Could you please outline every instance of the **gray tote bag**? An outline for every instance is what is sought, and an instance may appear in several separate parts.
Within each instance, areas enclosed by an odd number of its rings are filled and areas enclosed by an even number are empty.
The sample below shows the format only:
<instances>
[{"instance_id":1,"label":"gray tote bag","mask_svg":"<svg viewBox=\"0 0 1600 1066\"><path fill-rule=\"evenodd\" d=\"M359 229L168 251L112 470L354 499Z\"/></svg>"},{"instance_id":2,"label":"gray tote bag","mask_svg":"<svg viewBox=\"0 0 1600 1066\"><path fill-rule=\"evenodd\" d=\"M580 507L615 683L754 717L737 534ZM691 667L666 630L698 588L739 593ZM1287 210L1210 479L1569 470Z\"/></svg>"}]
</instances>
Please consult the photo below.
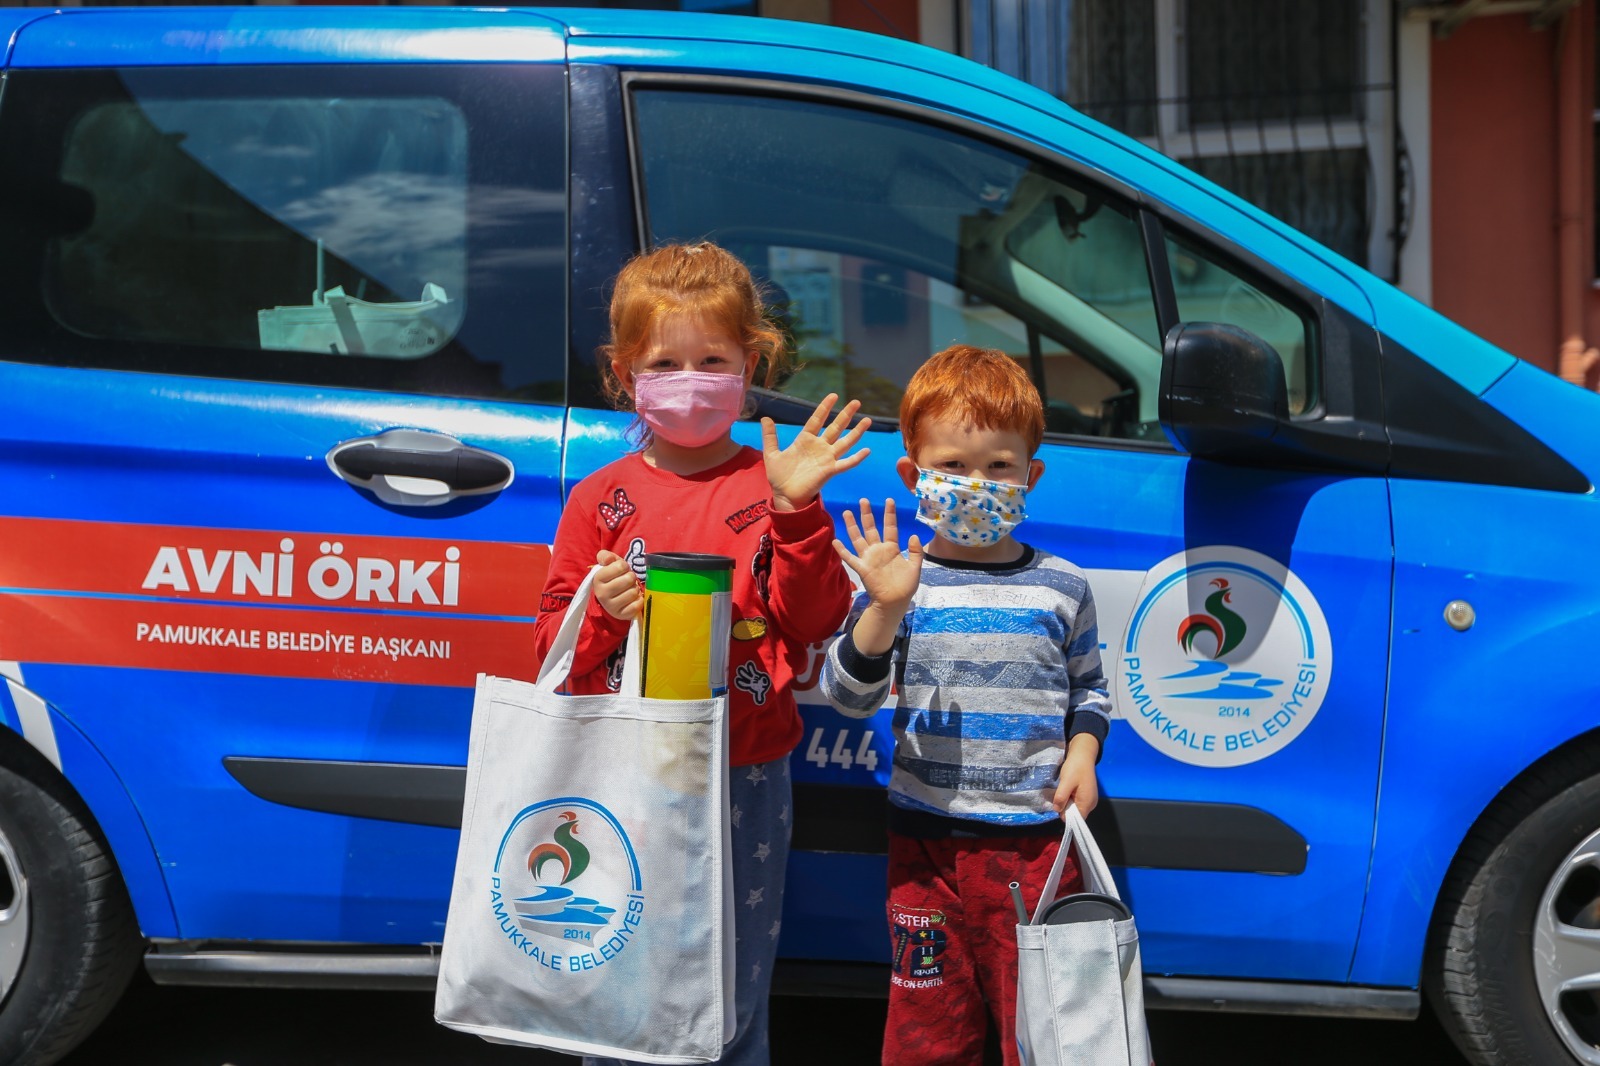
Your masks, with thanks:
<instances>
[{"instance_id":1,"label":"gray tote bag","mask_svg":"<svg viewBox=\"0 0 1600 1066\"><path fill-rule=\"evenodd\" d=\"M733 933L727 787L727 700L645 700L640 692L637 626L629 636L620 695L561 695L590 596L593 570L577 590L535 684L479 675L473 707L462 828L441 958L434 1017L443 1025L500 1042L649 1063L684 1064L715 1061L733 1032Z\"/></svg>"},{"instance_id":2,"label":"gray tote bag","mask_svg":"<svg viewBox=\"0 0 1600 1066\"><path fill-rule=\"evenodd\" d=\"M1049 912L1058 890L1069 845L1076 839L1086 892L1121 900L1108 867L1077 807L1069 804L1063 841L1031 921L1017 926L1018 972L1016 1032L1021 1061L1027 1066L1147 1066L1151 1062L1143 1001L1143 985L1137 933L1133 917L1051 923Z\"/></svg>"}]
</instances>

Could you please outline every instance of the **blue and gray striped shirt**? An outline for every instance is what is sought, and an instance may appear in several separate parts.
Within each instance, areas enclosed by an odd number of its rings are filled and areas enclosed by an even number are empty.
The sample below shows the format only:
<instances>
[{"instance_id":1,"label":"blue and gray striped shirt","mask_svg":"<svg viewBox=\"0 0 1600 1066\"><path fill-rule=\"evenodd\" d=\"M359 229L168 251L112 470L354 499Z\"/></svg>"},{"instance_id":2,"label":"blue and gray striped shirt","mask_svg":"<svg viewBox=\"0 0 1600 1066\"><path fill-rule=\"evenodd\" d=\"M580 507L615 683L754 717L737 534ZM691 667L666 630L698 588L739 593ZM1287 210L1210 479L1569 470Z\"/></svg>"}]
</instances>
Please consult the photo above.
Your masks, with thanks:
<instances>
[{"instance_id":1,"label":"blue and gray striped shirt","mask_svg":"<svg viewBox=\"0 0 1600 1066\"><path fill-rule=\"evenodd\" d=\"M884 704L895 674L898 702L893 719L896 747L889 785L891 803L905 811L1018 828L1058 821L1051 802L1069 737L1088 731L1103 743L1109 728L1110 700L1102 668L1094 602L1083 571L1062 558L1025 546L1021 560L1004 564L963 564L924 556L920 584L891 651L877 657L862 656L850 639L855 621L868 602L864 593L857 596L843 636L831 648L820 679L821 691L836 709L853 717L868 717Z\"/></svg>"}]
</instances>

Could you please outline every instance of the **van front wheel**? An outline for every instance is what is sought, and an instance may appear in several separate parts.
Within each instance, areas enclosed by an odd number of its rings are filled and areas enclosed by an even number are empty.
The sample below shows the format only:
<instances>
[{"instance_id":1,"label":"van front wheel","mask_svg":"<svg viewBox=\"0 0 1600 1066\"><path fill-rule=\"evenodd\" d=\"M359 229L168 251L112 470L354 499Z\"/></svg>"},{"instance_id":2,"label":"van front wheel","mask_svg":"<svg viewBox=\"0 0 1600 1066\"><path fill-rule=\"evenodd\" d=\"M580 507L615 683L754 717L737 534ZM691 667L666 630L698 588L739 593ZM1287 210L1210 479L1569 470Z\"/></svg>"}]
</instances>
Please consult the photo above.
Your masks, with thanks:
<instances>
[{"instance_id":1,"label":"van front wheel","mask_svg":"<svg viewBox=\"0 0 1600 1066\"><path fill-rule=\"evenodd\" d=\"M1600 780L1591 757L1576 756L1548 765L1510 787L1474 830L1457 859L1442 895L1430 941L1427 987L1434 1008L1467 1059L1482 1066L1551 1066L1560 1062L1600 1066ZM1580 762L1587 776L1573 775Z\"/></svg>"},{"instance_id":2,"label":"van front wheel","mask_svg":"<svg viewBox=\"0 0 1600 1066\"><path fill-rule=\"evenodd\" d=\"M97 1025L118 999L140 958L141 942L119 873L87 814L67 795L55 795L0 764L0 1062L18 1066L46 1066L62 1057Z\"/></svg>"}]
</instances>

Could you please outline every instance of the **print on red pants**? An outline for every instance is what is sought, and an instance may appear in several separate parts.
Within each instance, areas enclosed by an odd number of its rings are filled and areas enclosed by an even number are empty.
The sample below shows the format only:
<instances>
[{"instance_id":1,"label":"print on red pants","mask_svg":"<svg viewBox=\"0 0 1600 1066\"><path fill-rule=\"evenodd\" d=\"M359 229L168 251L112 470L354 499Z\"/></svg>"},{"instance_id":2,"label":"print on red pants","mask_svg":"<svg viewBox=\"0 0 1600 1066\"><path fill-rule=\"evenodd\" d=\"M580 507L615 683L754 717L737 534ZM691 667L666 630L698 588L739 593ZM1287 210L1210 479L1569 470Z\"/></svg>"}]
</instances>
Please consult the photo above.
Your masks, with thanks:
<instances>
[{"instance_id":1,"label":"print on red pants","mask_svg":"<svg viewBox=\"0 0 1600 1066\"><path fill-rule=\"evenodd\" d=\"M947 918L941 910L898 909L892 913L893 982L904 987L935 987L943 984L944 963L941 959L948 945Z\"/></svg>"}]
</instances>

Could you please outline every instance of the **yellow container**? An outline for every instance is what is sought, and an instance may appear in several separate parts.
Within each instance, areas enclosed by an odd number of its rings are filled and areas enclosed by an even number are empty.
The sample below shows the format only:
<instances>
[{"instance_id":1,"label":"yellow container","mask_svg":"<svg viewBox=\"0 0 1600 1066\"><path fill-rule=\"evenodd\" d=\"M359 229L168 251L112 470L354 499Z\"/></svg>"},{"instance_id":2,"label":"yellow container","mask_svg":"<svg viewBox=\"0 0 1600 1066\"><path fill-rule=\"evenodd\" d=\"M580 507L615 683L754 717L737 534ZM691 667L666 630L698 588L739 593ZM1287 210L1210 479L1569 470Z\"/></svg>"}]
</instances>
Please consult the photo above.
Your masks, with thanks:
<instances>
[{"instance_id":1,"label":"yellow container","mask_svg":"<svg viewBox=\"0 0 1600 1066\"><path fill-rule=\"evenodd\" d=\"M731 618L731 580L734 559L724 556L687 553L647 553L642 626L642 694L649 699L707 699L727 692L727 658Z\"/></svg>"}]
</instances>

